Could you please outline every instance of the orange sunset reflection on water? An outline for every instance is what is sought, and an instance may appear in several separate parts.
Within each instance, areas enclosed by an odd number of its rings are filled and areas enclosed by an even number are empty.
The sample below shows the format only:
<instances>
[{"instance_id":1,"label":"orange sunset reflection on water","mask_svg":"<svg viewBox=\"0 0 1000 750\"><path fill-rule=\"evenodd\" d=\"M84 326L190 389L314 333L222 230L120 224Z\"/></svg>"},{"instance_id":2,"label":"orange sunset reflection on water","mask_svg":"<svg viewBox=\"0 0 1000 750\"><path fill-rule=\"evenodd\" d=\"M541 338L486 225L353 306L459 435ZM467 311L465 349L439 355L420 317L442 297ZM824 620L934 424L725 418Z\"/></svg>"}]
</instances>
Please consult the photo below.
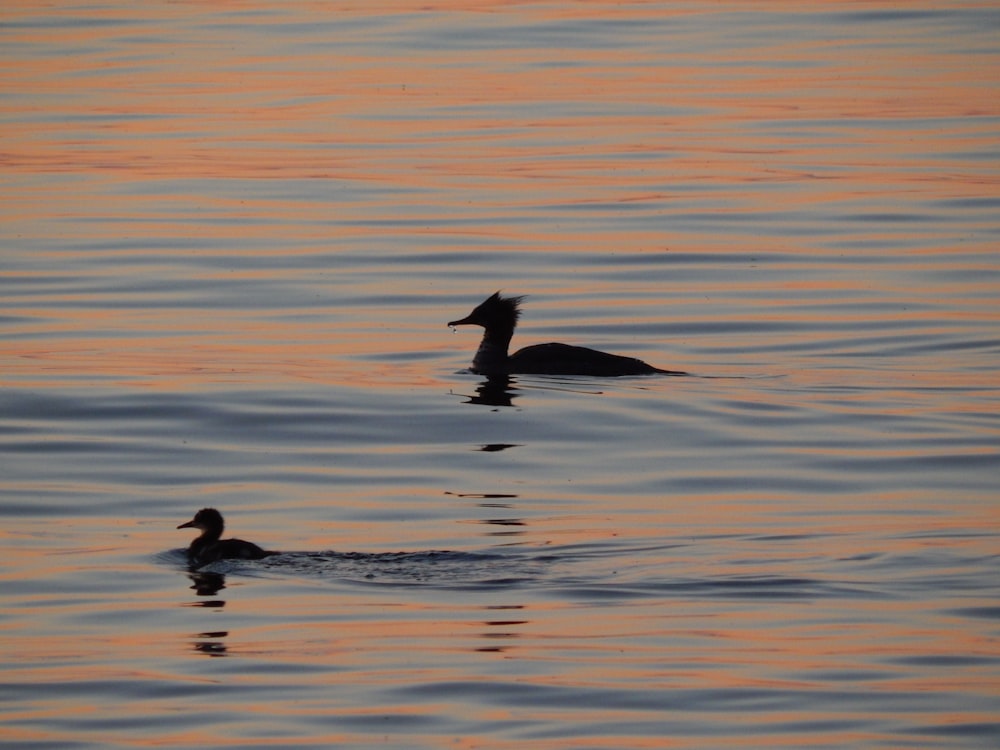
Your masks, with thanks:
<instances>
[{"instance_id":1,"label":"orange sunset reflection on water","mask_svg":"<svg viewBox=\"0 0 1000 750\"><path fill-rule=\"evenodd\" d=\"M0 498L6 743L114 747L634 748L748 746L995 746L997 739L998 324L997 11L993 3L645 3L128 3L40 5L16 0L0 11L5 78L0 145ZM496 290L526 296L512 348L556 340L635 357L691 377L481 377L467 372L483 330L447 327ZM197 533L175 527L203 506L224 511L227 532L282 554L191 571L184 550Z\"/></svg>"}]
</instances>

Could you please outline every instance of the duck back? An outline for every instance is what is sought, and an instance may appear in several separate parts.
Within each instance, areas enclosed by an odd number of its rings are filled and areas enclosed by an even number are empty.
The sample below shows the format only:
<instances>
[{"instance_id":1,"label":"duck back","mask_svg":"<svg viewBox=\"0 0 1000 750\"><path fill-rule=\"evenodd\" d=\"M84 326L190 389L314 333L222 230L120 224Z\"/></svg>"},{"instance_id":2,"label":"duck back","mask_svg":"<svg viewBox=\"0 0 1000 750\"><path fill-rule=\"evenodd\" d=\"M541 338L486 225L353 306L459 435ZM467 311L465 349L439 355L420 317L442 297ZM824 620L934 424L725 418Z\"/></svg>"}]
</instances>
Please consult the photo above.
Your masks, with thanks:
<instances>
[{"instance_id":1,"label":"duck back","mask_svg":"<svg viewBox=\"0 0 1000 750\"><path fill-rule=\"evenodd\" d=\"M264 550L255 544L244 540L233 538L200 545L196 550L193 546L188 553L190 560L199 565L203 565L220 560L227 559L257 560L277 553Z\"/></svg>"},{"instance_id":2,"label":"duck back","mask_svg":"<svg viewBox=\"0 0 1000 750\"><path fill-rule=\"evenodd\" d=\"M658 369L639 359L603 352L589 348L558 343L547 343L522 348L508 358L508 372L515 374L585 375L608 377L656 374L680 375L685 373Z\"/></svg>"}]
</instances>

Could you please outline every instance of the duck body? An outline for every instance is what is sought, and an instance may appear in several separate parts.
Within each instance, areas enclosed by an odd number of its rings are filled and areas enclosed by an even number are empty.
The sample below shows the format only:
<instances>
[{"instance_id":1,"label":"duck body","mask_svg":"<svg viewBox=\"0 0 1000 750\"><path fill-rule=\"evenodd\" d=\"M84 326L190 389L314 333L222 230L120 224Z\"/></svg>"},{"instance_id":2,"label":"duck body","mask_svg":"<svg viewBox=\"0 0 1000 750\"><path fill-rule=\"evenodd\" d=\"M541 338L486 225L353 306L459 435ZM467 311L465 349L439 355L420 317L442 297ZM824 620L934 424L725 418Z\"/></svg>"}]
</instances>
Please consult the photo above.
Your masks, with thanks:
<instances>
[{"instance_id":1,"label":"duck body","mask_svg":"<svg viewBox=\"0 0 1000 750\"><path fill-rule=\"evenodd\" d=\"M558 343L549 343L524 347L508 357L508 373L536 374L614 376L662 374L683 374L663 370L654 367L640 359L603 352L589 348Z\"/></svg>"},{"instance_id":2,"label":"duck body","mask_svg":"<svg viewBox=\"0 0 1000 750\"><path fill-rule=\"evenodd\" d=\"M471 371L485 376L519 374L583 375L605 377L660 374L667 375L684 375L688 373L657 368L639 359L607 353L589 348L558 343L539 344L526 347L508 355L509 345L520 314L520 304L524 297L502 297L498 291L478 306L465 318L447 323L452 327L463 325L481 325L484 329L483 338L473 360Z\"/></svg>"},{"instance_id":3,"label":"duck body","mask_svg":"<svg viewBox=\"0 0 1000 750\"><path fill-rule=\"evenodd\" d=\"M224 521L220 512L212 508L206 508L199 511L192 520L178 526L177 528L197 528L203 533L191 543L187 551L188 559L191 565L198 567L223 559L255 560L279 553L264 550L254 543L235 538L224 540L220 539L224 529Z\"/></svg>"}]
</instances>

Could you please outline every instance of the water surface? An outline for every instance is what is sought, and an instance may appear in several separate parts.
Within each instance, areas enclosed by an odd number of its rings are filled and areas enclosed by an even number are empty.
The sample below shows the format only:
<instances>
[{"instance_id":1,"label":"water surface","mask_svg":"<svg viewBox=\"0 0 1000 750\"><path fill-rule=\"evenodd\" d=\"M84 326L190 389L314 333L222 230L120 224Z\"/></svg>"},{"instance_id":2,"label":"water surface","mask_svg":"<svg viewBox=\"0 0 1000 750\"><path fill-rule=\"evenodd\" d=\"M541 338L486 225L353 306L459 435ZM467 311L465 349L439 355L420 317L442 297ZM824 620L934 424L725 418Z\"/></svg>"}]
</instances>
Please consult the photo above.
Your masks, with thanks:
<instances>
[{"instance_id":1,"label":"water surface","mask_svg":"<svg viewBox=\"0 0 1000 750\"><path fill-rule=\"evenodd\" d=\"M311 4L8 3L0 13L0 51L7 74L0 103L0 468L3 744L15 748L258 747L994 747L1000 740L998 472L1000 315L998 10L989 3L828 3L814 7L776 1L756 4L636 3ZM468 373L477 331L445 327L495 290L528 295L515 346L554 340L597 347L694 374L690 378L515 378L499 385ZM205 505L222 509L232 532L283 554L260 562L225 562L190 572L181 553L192 533L173 528Z\"/></svg>"}]
</instances>

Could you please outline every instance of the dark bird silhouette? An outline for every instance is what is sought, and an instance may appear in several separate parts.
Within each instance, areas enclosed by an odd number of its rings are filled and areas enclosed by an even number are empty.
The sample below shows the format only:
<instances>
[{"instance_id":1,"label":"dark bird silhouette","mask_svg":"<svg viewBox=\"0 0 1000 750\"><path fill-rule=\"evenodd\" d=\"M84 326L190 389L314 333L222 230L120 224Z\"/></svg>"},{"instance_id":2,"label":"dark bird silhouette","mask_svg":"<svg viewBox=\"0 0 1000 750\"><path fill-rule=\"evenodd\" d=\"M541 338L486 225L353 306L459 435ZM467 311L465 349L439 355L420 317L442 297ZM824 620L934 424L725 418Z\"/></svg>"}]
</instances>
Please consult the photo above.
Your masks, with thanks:
<instances>
[{"instance_id":1,"label":"dark bird silhouette","mask_svg":"<svg viewBox=\"0 0 1000 750\"><path fill-rule=\"evenodd\" d=\"M607 353L584 347L555 343L532 345L508 355L509 344L520 316L521 296L504 297L497 291L465 317L447 324L452 327L463 325L478 325L484 328L483 337L470 368L475 373L490 376L513 374L585 375L608 377L657 374L679 376L688 373L657 368L639 359Z\"/></svg>"},{"instance_id":2,"label":"dark bird silhouette","mask_svg":"<svg viewBox=\"0 0 1000 750\"><path fill-rule=\"evenodd\" d=\"M264 550L255 544L241 539L221 539L224 528L224 521L220 512L213 508L203 508L191 520L178 526L177 528L195 528L201 530L201 535L193 540L187 551L188 559L192 566L198 567L218 560L229 559L255 560L279 553Z\"/></svg>"}]
</instances>

